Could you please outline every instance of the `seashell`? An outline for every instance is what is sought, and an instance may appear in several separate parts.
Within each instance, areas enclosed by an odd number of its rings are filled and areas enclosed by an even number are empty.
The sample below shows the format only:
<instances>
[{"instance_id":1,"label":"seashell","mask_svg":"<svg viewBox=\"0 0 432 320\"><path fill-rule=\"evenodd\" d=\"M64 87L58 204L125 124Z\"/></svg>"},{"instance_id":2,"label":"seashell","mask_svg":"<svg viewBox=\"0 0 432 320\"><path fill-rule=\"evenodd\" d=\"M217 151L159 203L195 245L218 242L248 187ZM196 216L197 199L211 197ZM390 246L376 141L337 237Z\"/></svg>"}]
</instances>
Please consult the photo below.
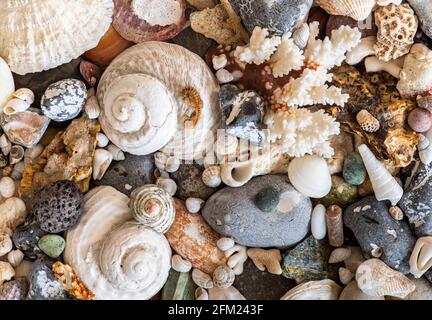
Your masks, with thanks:
<instances>
[{"instance_id":1,"label":"seashell","mask_svg":"<svg viewBox=\"0 0 432 320\"><path fill-rule=\"evenodd\" d=\"M392 206L391 208L390 206L389 212L390 214L394 219L399 221L403 219L404 215L403 211L398 207L396 206Z\"/></svg>"},{"instance_id":2,"label":"seashell","mask_svg":"<svg viewBox=\"0 0 432 320\"><path fill-rule=\"evenodd\" d=\"M204 288L198 287L195 291L195 296L196 300L208 300L209 298L208 292Z\"/></svg>"},{"instance_id":3,"label":"seashell","mask_svg":"<svg viewBox=\"0 0 432 320\"><path fill-rule=\"evenodd\" d=\"M14 277L15 273L15 272L13 268L10 264L6 262L0 261L0 286L4 284L3 283L10 280Z\"/></svg>"},{"instance_id":4,"label":"seashell","mask_svg":"<svg viewBox=\"0 0 432 320\"><path fill-rule=\"evenodd\" d=\"M195 284L200 287L207 289L212 288L213 286L213 282L211 276L203 272L198 269L194 268L192 272L192 278Z\"/></svg>"},{"instance_id":5,"label":"seashell","mask_svg":"<svg viewBox=\"0 0 432 320\"><path fill-rule=\"evenodd\" d=\"M107 147L107 151L108 151L112 154L114 162L115 161L121 161L125 160L125 156L122 150L115 145L111 144Z\"/></svg>"},{"instance_id":6,"label":"seashell","mask_svg":"<svg viewBox=\"0 0 432 320\"><path fill-rule=\"evenodd\" d=\"M131 216L128 204L129 200L127 196L110 187L103 186L93 189L86 194L84 201L84 212L78 224L72 229L67 232L64 259L72 268L90 290L94 292L98 300L140 300L152 298L163 286L167 280L170 268L171 250L165 236L131 220Z\"/></svg>"},{"instance_id":7,"label":"seashell","mask_svg":"<svg viewBox=\"0 0 432 320\"><path fill-rule=\"evenodd\" d=\"M13 244L10 236L8 233L1 231L0 232L0 257L2 257L6 255L13 249Z\"/></svg>"},{"instance_id":8,"label":"seashell","mask_svg":"<svg viewBox=\"0 0 432 320\"><path fill-rule=\"evenodd\" d=\"M102 76L102 69L98 66L88 61L82 60L80 63L80 73L83 77L87 83L87 84L91 86L91 90L93 90L93 96L94 94L94 88L96 88L101 76Z\"/></svg>"},{"instance_id":9,"label":"seashell","mask_svg":"<svg viewBox=\"0 0 432 320\"><path fill-rule=\"evenodd\" d=\"M24 153L25 151L23 147L18 145L14 145L11 149L9 155L9 163L12 165L17 163L21 161L24 157Z\"/></svg>"},{"instance_id":10,"label":"seashell","mask_svg":"<svg viewBox=\"0 0 432 320\"><path fill-rule=\"evenodd\" d=\"M101 180L108 169L112 161L113 156L112 155L109 151L102 149L96 149L93 160L93 179L96 180Z\"/></svg>"},{"instance_id":11,"label":"seashell","mask_svg":"<svg viewBox=\"0 0 432 320\"><path fill-rule=\"evenodd\" d=\"M226 251L232 249L235 245L235 243L233 239L225 237L221 238L217 241L217 247L222 251Z\"/></svg>"},{"instance_id":12,"label":"seashell","mask_svg":"<svg viewBox=\"0 0 432 320\"><path fill-rule=\"evenodd\" d=\"M177 255L173 255L171 259L171 265L174 270L178 272L184 273L189 272L192 268L192 264L188 261L184 259L179 255L175 254Z\"/></svg>"},{"instance_id":13,"label":"seashell","mask_svg":"<svg viewBox=\"0 0 432 320\"><path fill-rule=\"evenodd\" d=\"M231 187L240 187L247 183L251 179L253 178L255 169L255 165L253 160L242 162L237 162L224 164L220 166L221 170L221 178L224 183L225 184Z\"/></svg>"},{"instance_id":14,"label":"seashell","mask_svg":"<svg viewBox=\"0 0 432 320\"><path fill-rule=\"evenodd\" d=\"M214 287L209 289L208 292L209 300L226 300L224 301L231 300L246 300L244 296L233 286L231 286L227 288L222 288Z\"/></svg>"},{"instance_id":15,"label":"seashell","mask_svg":"<svg viewBox=\"0 0 432 320\"><path fill-rule=\"evenodd\" d=\"M134 218L140 223L160 233L164 233L169 229L173 222L175 217L175 213L174 202L171 196L163 189L155 185L150 185L150 184L136 189L131 193L130 198L129 207Z\"/></svg>"},{"instance_id":16,"label":"seashell","mask_svg":"<svg viewBox=\"0 0 432 320\"><path fill-rule=\"evenodd\" d=\"M201 209L203 205L205 202L204 200L197 198L188 198L187 200L186 198L185 204L188 211L188 212L193 213L198 213Z\"/></svg>"},{"instance_id":17,"label":"seashell","mask_svg":"<svg viewBox=\"0 0 432 320\"><path fill-rule=\"evenodd\" d=\"M249 249L248 248L247 253L248 257L252 260L256 267L261 271L267 270L270 274L281 275L282 273L282 269L280 264L282 260L282 257L279 249L274 249L268 250L257 248Z\"/></svg>"},{"instance_id":18,"label":"seashell","mask_svg":"<svg viewBox=\"0 0 432 320\"><path fill-rule=\"evenodd\" d=\"M68 293L74 297L79 300L92 300L96 295L90 290L85 285L69 265L66 265L59 261L56 261L52 266L52 271L55 279L63 284L64 289L68 291Z\"/></svg>"},{"instance_id":19,"label":"seashell","mask_svg":"<svg viewBox=\"0 0 432 320\"><path fill-rule=\"evenodd\" d=\"M12 147L12 145L11 143L5 134L2 134L0 138L0 147L2 151L3 155L7 156L9 154Z\"/></svg>"},{"instance_id":20,"label":"seashell","mask_svg":"<svg viewBox=\"0 0 432 320\"><path fill-rule=\"evenodd\" d=\"M9 1L2 1L0 7L0 31L2 43L13 43L13 46L3 46L0 50L0 56L4 57L14 73L22 75L50 69L68 62L78 57L87 50L95 47L110 25L113 11L113 3L109 0L100 0L92 1L80 0L72 2L61 0L35 0L13 0Z\"/></svg>"},{"instance_id":21,"label":"seashell","mask_svg":"<svg viewBox=\"0 0 432 320\"><path fill-rule=\"evenodd\" d=\"M233 270L227 266L226 265L222 265L218 267L217 267L213 273L213 283L215 287L222 288L227 288L231 286L234 283L235 279L235 274Z\"/></svg>"},{"instance_id":22,"label":"seashell","mask_svg":"<svg viewBox=\"0 0 432 320\"><path fill-rule=\"evenodd\" d=\"M328 239L330 245L336 247L341 247L344 242L344 228L342 212L342 208L337 205L332 205L327 208L326 213L326 223L327 227Z\"/></svg>"},{"instance_id":23,"label":"seashell","mask_svg":"<svg viewBox=\"0 0 432 320\"><path fill-rule=\"evenodd\" d=\"M26 206L24 202L18 198L14 197L8 199L0 205L0 231L4 231L8 233L8 234L12 234L13 230L18 226L24 222L27 215Z\"/></svg>"},{"instance_id":24,"label":"seashell","mask_svg":"<svg viewBox=\"0 0 432 320\"><path fill-rule=\"evenodd\" d=\"M195 128L200 118L203 107L203 101L198 90L192 87L185 87L181 93L181 97L183 102L182 107L182 113L183 117L180 121L180 125L185 128Z\"/></svg>"},{"instance_id":25,"label":"seashell","mask_svg":"<svg viewBox=\"0 0 432 320\"><path fill-rule=\"evenodd\" d=\"M11 115L17 113L26 111L30 106L31 105L27 102L17 98L13 98L7 102L3 110L4 113L8 115Z\"/></svg>"},{"instance_id":26,"label":"seashell","mask_svg":"<svg viewBox=\"0 0 432 320\"><path fill-rule=\"evenodd\" d=\"M322 8L332 15L336 15L349 16L355 20L360 21L364 20L369 17L375 5L376 0L317 0L316 3Z\"/></svg>"},{"instance_id":27,"label":"seashell","mask_svg":"<svg viewBox=\"0 0 432 320\"><path fill-rule=\"evenodd\" d=\"M321 204L317 204L314 208L312 212L311 221L311 230L312 234L315 239L320 240L325 238L327 232L326 217L325 218L326 208Z\"/></svg>"},{"instance_id":28,"label":"seashell","mask_svg":"<svg viewBox=\"0 0 432 320\"><path fill-rule=\"evenodd\" d=\"M374 258L365 261L359 266L356 272L356 279L358 287L366 294L374 297L391 296L403 298L415 290L415 285L405 276L401 273L390 268L383 261Z\"/></svg>"},{"instance_id":29,"label":"seashell","mask_svg":"<svg viewBox=\"0 0 432 320\"><path fill-rule=\"evenodd\" d=\"M221 185L222 182L221 177L221 169L220 167L215 165L216 166L211 166L207 168L203 171L202 178L202 180L206 186L210 187L215 188Z\"/></svg>"},{"instance_id":30,"label":"seashell","mask_svg":"<svg viewBox=\"0 0 432 320\"><path fill-rule=\"evenodd\" d=\"M380 122L371 114L367 110L363 109L356 115L356 119L362 130L366 132L371 133L378 131L380 127Z\"/></svg>"},{"instance_id":31,"label":"seashell","mask_svg":"<svg viewBox=\"0 0 432 320\"><path fill-rule=\"evenodd\" d=\"M99 103L95 94L95 90L92 88L88 91L87 96L88 97L84 108L86 113L90 120L91 119L96 119L98 118L100 114L100 110Z\"/></svg>"},{"instance_id":32,"label":"seashell","mask_svg":"<svg viewBox=\"0 0 432 320\"><path fill-rule=\"evenodd\" d=\"M321 198L325 196L330 192L332 183L328 167L326 161L321 157L312 155L308 155L303 157L293 159L288 166L288 176L291 183L298 191L312 198Z\"/></svg>"},{"instance_id":33,"label":"seashell","mask_svg":"<svg viewBox=\"0 0 432 320\"><path fill-rule=\"evenodd\" d=\"M13 197L15 193L16 189L15 181L12 178L8 177L4 177L0 179L0 194L2 197L7 199Z\"/></svg>"},{"instance_id":34,"label":"seashell","mask_svg":"<svg viewBox=\"0 0 432 320\"><path fill-rule=\"evenodd\" d=\"M351 250L348 246L348 248L337 248L333 250L329 258L329 261L327 261L331 264L343 262L351 256Z\"/></svg>"},{"instance_id":35,"label":"seashell","mask_svg":"<svg viewBox=\"0 0 432 320\"><path fill-rule=\"evenodd\" d=\"M224 252L226 258L227 256L228 260L227 265L231 268L232 268L235 274L235 275L239 275L243 273L243 266L248 257L247 254L247 248L243 246L237 245L235 245L235 246L225 251Z\"/></svg>"},{"instance_id":36,"label":"seashell","mask_svg":"<svg viewBox=\"0 0 432 320\"><path fill-rule=\"evenodd\" d=\"M15 90L14 78L13 77L10 69L7 63L1 57L2 55L0 54L0 109L3 110L4 106L9 100L10 98L13 94Z\"/></svg>"},{"instance_id":37,"label":"seashell","mask_svg":"<svg viewBox=\"0 0 432 320\"><path fill-rule=\"evenodd\" d=\"M386 6L392 3L396 5L400 5L402 2L402 0L377 0L377 5L380 6Z\"/></svg>"},{"instance_id":38,"label":"seashell","mask_svg":"<svg viewBox=\"0 0 432 320\"><path fill-rule=\"evenodd\" d=\"M420 237L417 241L412 252L409 262L410 266L410 273L414 275L417 278L419 278L432 267L432 237Z\"/></svg>"},{"instance_id":39,"label":"seashell","mask_svg":"<svg viewBox=\"0 0 432 320\"><path fill-rule=\"evenodd\" d=\"M177 190L177 185L175 181L169 178L158 178L156 182L156 185L160 187L166 191L170 196L174 196L176 194Z\"/></svg>"},{"instance_id":40,"label":"seashell","mask_svg":"<svg viewBox=\"0 0 432 320\"><path fill-rule=\"evenodd\" d=\"M302 49L306 48L309 39L310 33L309 25L307 23L303 23L300 27L295 30L292 36L293 39L296 46Z\"/></svg>"},{"instance_id":41,"label":"seashell","mask_svg":"<svg viewBox=\"0 0 432 320\"><path fill-rule=\"evenodd\" d=\"M372 257L379 258L382 256L383 252L382 248L378 246L375 244L371 244L372 250L371 249L370 254Z\"/></svg>"},{"instance_id":42,"label":"seashell","mask_svg":"<svg viewBox=\"0 0 432 320\"><path fill-rule=\"evenodd\" d=\"M13 93L13 97L17 98L25 102L29 105L33 104L35 99L35 98L34 94L32 90L27 88L20 88Z\"/></svg>"},{"instance_id":43,"label":"seashell","mask_svg":"<svg viewBox=\"0 0 432 320\"><path fill-rule=\"evenodd\" d=\"M359 63L369 56L375 55L375 51L374 46L378 39L374 36L370 36L368 37L362 38L359 44L354 48L346 54L346 62L350 65L355 65Z\"/></svg>"},{"instance_id":44,"label":"seashell","mask_svg":"<svg viewBox=\"0 0 432 320\"><path fill-rule=\"evenodd\" d=\"M180 164L180 160L175 157L169 157L166 162L165 165L165 171L167 171L169 173L173 173L177 171L178 171L179 168L181 163Z\"/></svg>"},{"instance_id":45,"label":"seashell","mask_svg":"<svg viewBox=\"0 0 432 320\"><path fill-rule=\"evenodd\" d=\"M97 146L101 148L105 148L109 143L109 139L102 133L97 133L96 136Z\"/></svg>"},{"instance_id":46,"label":"seashell","mask_svg":"<svg viewBox=\"0 0 432 320\"><path fill-rule=\"evenodd\" d=\"M417 149L420 151L426 150L429 147L430 143L429 139L423 134L419 134L419 138L420 140L418 146L417 144Z\"/></svg>"},{"instance_id":47,"label":"seashell","mask_svg":"<svg viewBox=\"0 0 432 320\"><path fill-rule=\"evenodd\" d=\"M338 270L339 279L342 284L346 285L353 279L354 275L351 271L345 268L341 267Z\"/></svg>"},{"instance_id":48,"label":"seashell","mask_svg":"<svg viewBox=\"0 0 432 320\"><path fill-rule=\"evenodd\" d=\"M340 294L342 289L337 283L332 280L328 279L317 281L311 281L298 285L287 292L280 300L338 300Z\"/></svg>"},{"instance_id":49,"label":"seashell","mask_svg":"<svg viewBox=\"0 0 432 320\"><path fill-rule=\"evenodd\" d=\"M22 251L18 250L14 250L9 252L7 258L9 263L15 268L16 268L20 265L24 258L24 254Z\"/></svg>"},{"instance_id":50,"label":"seashell","mask_svg":"<svg viewBox=\"0 0 432 320\"><path fill-rule=\"evenodd\" d=\"M182 160L187 159L202 158L203 151L208 147L209 135L215 136L220 123L220 112L217 97L219 87L212 73L203 60L183 47L163 42L146 42L137 45L127 50L116 58L105 71L100 81L97 93L101 108L101 115L99 119L104 132L114 144L124 151L139 155L151 153L162 148L163 152L174 156ZM195 88L203 102L203 108L198 122L193 131L176 124L184 118L183 109L180 104L182 100L182 92L185 87ZM135 97L134 101L140 105L144 102L145 108L134 108L134 116L129 117L130 109L120 108L126 111L119 115L119 109L118 98L123 97L130 102L129 94ZM148 117L142 118L145 110L148 114L154 114L151 124ZM127 116L129 120L121 120Z\"/></svg>"},{"instance_id":51,"label":"seashell","mask_svg":"<svg viewBox=\"0 0 432 320\"><path fill-rule=\"evenodd\" d=\"M422 163L426 164L427 165L431 163L432 161L432 146L430 143L429 145L426 149L422 150L419 150L419 157ZM430 141L432 141L432 128L425 133L424 134L425 138Z\"/></svg>"},{"instance_id":52,"label":"seashell","mask_svg":"<svg viewBox=\"0 0 432 320\"><path fill-rule=\"evenodd\" d=\"M160 170L165 171L165 167L168 157L165 153L161 152L157 152L154 154L155 166Z\"/></svg>"},{"instance_id":53,"label":"seashell","mask_svg":"<svg viewBox=\"0 0 432 320\"><path fill-rule=\"evenodd\" d=\"M384 71L390 74L394 77L398 79L400 78L400 74L402 70L402 67L395 61L391 61L387 62L379 60L376 56L372 56L365 59L365 66L366 72L379 72Z\"/></svg>"},{"instance_id":54,"label":"seashell","mask_svg":"<svg viewBox=\"0 0 432 320\"><path fill-rule=\"evenodd\" d=\"M381 162L377 160L371 150L364 144L363 144L358 147L358 150L362 158L372 184L374 190L375 196L378 201L389 200L393 206L400 200L403 194L403 190L396 180L385 167Z\"/></svg>"},{"instance_id":55,"label":"seashell","mask_svg":"<svg viewBox=\"0 0 432 320\"><path fill-rule=\"evenodd\" d=\"M373 297L366 294L358 288L357 284L355 280L353 280L343 289L341 294L340 295L339 300L385 300L385 298L383 297Z\"/></svg>"}]
</instances>

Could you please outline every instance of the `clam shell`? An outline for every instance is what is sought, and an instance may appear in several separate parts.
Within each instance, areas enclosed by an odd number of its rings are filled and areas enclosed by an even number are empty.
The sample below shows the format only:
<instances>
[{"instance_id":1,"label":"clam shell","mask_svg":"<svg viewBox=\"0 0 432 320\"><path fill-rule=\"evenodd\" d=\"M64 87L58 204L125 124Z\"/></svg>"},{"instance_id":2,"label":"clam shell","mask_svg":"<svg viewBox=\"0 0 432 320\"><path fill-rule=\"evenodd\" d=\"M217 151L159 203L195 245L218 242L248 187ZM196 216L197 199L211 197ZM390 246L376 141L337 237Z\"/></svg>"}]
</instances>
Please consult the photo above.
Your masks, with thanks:
<instances>
[{"instance_id":1,"label":"clam shell","mask_svg":"<svg viewBox=\"0 0 432 320\"><path fill-rule=\"evenodd\" d=\"M3 45L0 49L0 56L4 57L14 73L21 75L50 69L70 61L78 57L87 50L95 47L110 25L114 6L112 0L96 0L92 1L82 0L71 1L59 0L11 0L0 2L0 42L14 45Z\"/></svg>"},{"instance_id":2,"label":"clam shell","mask_svg":"<svg viewBox=\"0 0 432 320\"><path fill-rule=\"evenodd\" d=\"M301 284L288 291L280 300L338 300L340 294L342 289L337 283L329 279L318 281L312 281Z\"/></svg>"},{"instance_id":3,"label":"clam shell","mask_svg":"<svg viewBox=\"0 0 432 320\"><path fill-rule=\"evenodd\" d=\"M15 88L14 80L10 69L7 63L0 57L0 108L3 109L3 108L6 103L10 98L14 92Z\"/></svg>"},{"instance_id":4,"label":"clam shell","mask_svg":"<svg viewBox=\"0 0 432 320\"><path fill-rule=\"evenodd\" d=\"M312 198L321 198L327 195L330 191L332 185L331 178L326 161L321 157L308 155L308 156L293 159L288 166L288 176L291 183L298 191Z\"/></svg>"},{"instance_id":5,"label":"clam shell","mask_svg":"<svg viewBox=\"0 0 432 320\"><path fill-rule=\"evenodd\" d=\"M322 8L332 15L336 15L349 16L355 20L360 21L365 20L371 13L376 3L376 0L317 0L316 3Z\"/></svg>"},{"instance_id":6,"label":"clam shell","mask_svg":"<svg viewBox=\"0 0 432 320\"><path fill-rule=\"evenodd\" d=\"M233 270L227 266L226 265L222 265L218 267L217 267L213 273L213 283L215 287L222 288L227 288L231 286L234 282L235 278L235 274Z\"/></svg>"}]
</instances>

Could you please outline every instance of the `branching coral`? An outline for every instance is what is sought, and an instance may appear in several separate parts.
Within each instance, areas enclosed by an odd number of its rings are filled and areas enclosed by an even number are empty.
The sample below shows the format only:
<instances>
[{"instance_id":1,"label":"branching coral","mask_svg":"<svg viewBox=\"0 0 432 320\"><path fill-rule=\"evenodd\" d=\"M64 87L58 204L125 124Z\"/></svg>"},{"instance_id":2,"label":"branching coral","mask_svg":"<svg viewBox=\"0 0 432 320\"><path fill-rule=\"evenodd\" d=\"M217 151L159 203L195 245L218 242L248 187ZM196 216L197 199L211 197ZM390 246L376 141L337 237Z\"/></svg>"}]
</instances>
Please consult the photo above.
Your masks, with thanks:
<instances>
[{"instance_id":1,"label":"branching coral","mask_svg":"<svg viewBox=\"0 0 432 320\"><path fill-rule=\"evenodd\" d=\"M293 70L300 70L303 66L304 62L304 58L302 50L295 45L290 33L284 35L281 40L281 44L278 48L276 52L271 58L270 63L273 75L273 76L277 77L281 77L289 74Z\"/></svg>"}]
</instances>

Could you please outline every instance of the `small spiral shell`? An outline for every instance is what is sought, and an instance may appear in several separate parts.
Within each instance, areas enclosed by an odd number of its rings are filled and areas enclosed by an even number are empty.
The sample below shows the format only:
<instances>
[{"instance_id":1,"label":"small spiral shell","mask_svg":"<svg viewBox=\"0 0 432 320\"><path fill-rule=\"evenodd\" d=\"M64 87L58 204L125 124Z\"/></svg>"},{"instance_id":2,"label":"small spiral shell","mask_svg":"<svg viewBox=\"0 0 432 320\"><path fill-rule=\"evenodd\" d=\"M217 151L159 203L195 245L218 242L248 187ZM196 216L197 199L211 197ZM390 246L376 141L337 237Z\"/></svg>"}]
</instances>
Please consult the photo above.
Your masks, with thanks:
<instances>
[{"instance_id":1,"label":"small spiral shell","mask_svg":"<svg viewBox=\"0 0 432 320\"><path fill-rule=\"evenodd\" d=\"M140 223L155 230L156 232L165 233L169 228L173 222L175 217L175 211L173 199L165 190L155 185L146 185L133 191L130 197L129 207L134 218Z\"/></svg>"},{"instance_id":2,"label":"small spiral shell","mask_svg":"<svg viewBox=\"0 0 432 320\"><path fill-rule=\"evenodd\" d=\"M218 267L214 270L213 277L213 282L215 287L223 288L227 288L231 286L234 282L235 278L235 274L233 270L227 266L226 265L222 265Z\"/></svg>"}]
</instances>

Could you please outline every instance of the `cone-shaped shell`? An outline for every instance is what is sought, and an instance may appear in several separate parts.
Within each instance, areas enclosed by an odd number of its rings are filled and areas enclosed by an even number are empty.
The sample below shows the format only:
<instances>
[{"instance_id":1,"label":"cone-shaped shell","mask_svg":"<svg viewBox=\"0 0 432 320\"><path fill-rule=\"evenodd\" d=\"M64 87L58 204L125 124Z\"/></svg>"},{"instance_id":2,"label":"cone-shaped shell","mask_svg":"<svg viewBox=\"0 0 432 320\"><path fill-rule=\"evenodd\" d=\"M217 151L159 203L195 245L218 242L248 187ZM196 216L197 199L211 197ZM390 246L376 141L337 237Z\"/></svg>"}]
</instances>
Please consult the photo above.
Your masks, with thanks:
<instances>
[{"instance_id":1,"label":"cone-shaped shell","mask_svg":"<svg viewBox=\"0 0 432 320\"><path fill-rule=\"evenodd\" d=\"M146 185L133 191L130 197L129 207L134 218L140 223L160 233L165 233L173 223L175 215L175 211L173 198L163 189L155 185Z\"/></svg>"},{"instance_id":2,"label":"cone-shaped shell","mask_svg":"<svg viewBox=\"0 0 432 320\"><path fill-rule=\"evenodd\" d=\"M4 105L5 105L14 92L15 88L14 81L12 74L6 62L0 57L0 110L3 110Z\"/></svg>"},{"instance_id":3,"label":"cone-shaped shell","mask_svg":"<svg viewBox=\"0 0 432 320\"><path fill-rule=\"evenodd\" d=\"M403 190L396 180L385 167L383 163L378 160L367 146L363 144L358 147L358 150L363 160L364 165L367 171L372 184L376 199L379 201L390 200L393 206L397 204L401 198L403 194Z\"/></svg>"},{"instance_id":4,"label":"cone-shaped shell","mask_svg":"<svg viewBox=\"0 0 432 320\"><path fill-rule=\"evenodd\" d=\"M50 69L75 59L88 50L95 47L110 25L114 6L112 0L77 0L73 1L59 0L5 0L0 2L0 56L6 60L13 72L21 75Z\"/></svg>"},{"instance_id":5,"label":"cone-shaped shell","mask_svg":"<svg viewBox=\"0 0 432 320\"><path fill-rule=\"evenodd\" d=\"M337 15L348 16L358 21L365 20L371 13L376 3L376 0L316 0L317 4L324 9L331 15Z\"/></svg>"}]
</instances>

